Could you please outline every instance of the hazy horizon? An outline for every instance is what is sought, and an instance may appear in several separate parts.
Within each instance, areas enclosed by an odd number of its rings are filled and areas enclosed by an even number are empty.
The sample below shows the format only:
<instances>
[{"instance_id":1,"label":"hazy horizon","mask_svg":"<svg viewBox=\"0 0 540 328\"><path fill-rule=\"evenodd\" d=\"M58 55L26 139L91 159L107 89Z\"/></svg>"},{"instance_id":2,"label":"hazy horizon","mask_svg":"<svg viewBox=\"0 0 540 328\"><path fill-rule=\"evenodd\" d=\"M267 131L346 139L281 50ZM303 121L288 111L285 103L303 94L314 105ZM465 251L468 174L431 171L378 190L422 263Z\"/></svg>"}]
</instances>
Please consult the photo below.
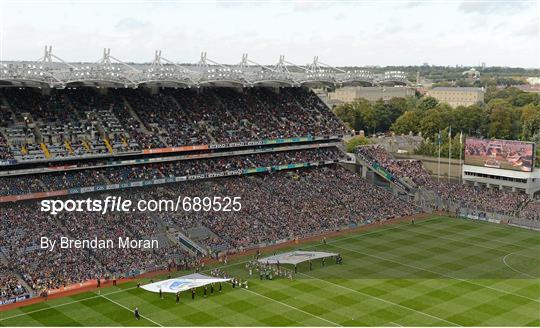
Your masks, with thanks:
<instances>
[{"instance_id":1,"label":"hazy horizon","mask_svg":"<svg viewBox=\"0 0 540 328\"><path fill-rule=\"evenodd\" d=\"M353 66L357 67L378 66L421 66L425 63L436 66L450 66L477 67L483 62L489 67L497 66L527 68L540 68L539 37L539 1L525 0L504 1L496 0L445 0L425 1L365 0L313 1L273 0L247 1L138 0L26 1L0 0L0 60L35 60L42 56L44 45L52 45L54 54L69 62L95 62L101 58L103 48L111 48L111 54L124 62L144 63L152 61L155 50L162 49L164 57L175 62L196 63L202 51L207 51L209 59L226 64L240 63L242 53L249 52L249 59L265 65L277 63L280 54L284 54L287 61L302 65L310 63L316 54L320 61L333 66Z\"/></svg>"}]
</instances>

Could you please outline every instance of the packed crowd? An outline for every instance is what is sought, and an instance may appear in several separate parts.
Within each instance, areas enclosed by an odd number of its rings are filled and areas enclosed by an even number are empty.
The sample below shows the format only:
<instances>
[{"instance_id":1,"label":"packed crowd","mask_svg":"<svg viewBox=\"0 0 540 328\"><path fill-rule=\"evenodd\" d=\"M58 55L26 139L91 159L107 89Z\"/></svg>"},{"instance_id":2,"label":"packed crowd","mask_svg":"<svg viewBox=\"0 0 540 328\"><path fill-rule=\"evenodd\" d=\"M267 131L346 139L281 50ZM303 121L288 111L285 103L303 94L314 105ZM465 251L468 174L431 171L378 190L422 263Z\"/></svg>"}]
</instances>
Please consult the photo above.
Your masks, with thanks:
<instances>
[{"instance_id":1,"label":"packed crowd","mask_svg":"<svg viewBox=\"0 0 540 328\"><path fill-rule=\"evenodd\" d=\"M184 189L183 194L190 197L206 195L242 197L242 211L238 213L225 212L217 214L213 212L181 213L156 213L169 226L175 226L184 231L201 225L210 229L219 239L213 239L209 247L226 244L226 249L244 249L281 240L306 237L320 232L337 230L344 227L415 214L418 210L410 204L401 200L385 189L371 185L367 181L336 165L328 167L237 178L223 178L217 183L212 180L194 183L188 188ZM168 189L169 196L173 197L177 191Z\"/></svg>"},{"instance_id":2,"label":"packed crowd","mask_svg":"<svg viewBox=\"0 0 540 328\"><path fill-rule=\"evenodd\" d=\"M4 160L8 159L12 157L10 150L7 144L7 140L5 138L1 133L0 135L0 160Z\"/></svg>"},{"instance_id":3,"label":"packed crowd","mask_svg":"<svg viewBox=\"0 0 540 328\"><path fill-rule=\"evenodd\" d=\"M35 292L40 293L46 290L55 289L75 283L107 276L122 277L140 273L144 271L152 271L178 265L188 267L192 263L187 261L192 256L185 250L168 242L166 238L159 238L161 233L156 222L150 214L140 212L97 215L93 212L62 212L53 218L40 210L38 202L21 202L12 204L4 204L0 206L1 219L0 226L0 236L10 236L5 238L0 238L0 250L10 263L12 271L18 273ZM130 248L83 249L71 248L60 248L59 241L62 236L75 240L91 240L95 238L113 241L116 246L119 237L135 240L153 239L160 240L158 249ZM40 244L42 235L58 242L54 250L42 249ZM133 191L126 191L116 194L121 197L133 197ZM135 196L140 198L153 196L146 192L139 190ZM98 194L95 198L106 197ZM13 291L9 296L17 295Z\"/></svg>"},{"instance_id":4,"label":"packed crowd","mask_svg":"<svg viewBox=\"0 0 540 328\"><path fill-rule=\"evenodd\" d=\"M25 294L27 292L25 287L24 287L19 280L4 264L0 263L0 301L9 297L17 296Z\"/></svg>"},{"instance_id":5,"label":"packed crowd","mask_svg":"<svg viewBox=\"0 0 540 328\"><path fill-rule=\"evenodd\" d=\"M395 179L399 179L415 186L425 188L432 191L445 202L463 207L509 215L515 215L519 214L520 206L525 203L527 196L523 193L516 193L500 190L496 188L487 188L480 186L475 186L468 184L461 184L444 181L437 181L432 178L422 165L421 161L413 160L397 160L391 157L383 147L377 146L358 147L357 154L359 155L372 165L376 163L392 174Z\"/></svg>"},{"instance_id":6,"label":"packed crowd","mask_svg":"<svg viewBox=\"0 0 540 328\"><path fill-rule=\"evenodd\" d=\"M307 237L324 232L418 213L414 206L398 198L385 189L373 185L336 164L329 166L246 176L183 182L159 187L148 187L118 191L114 195L135 201L139 199L175 199L179 196L198 197L241 197L242 208L240 212L189 211L167 212L132 212L97 215L87 212L62 212L55 216L40 211L38 202L31 201L0 204L0 250L11 265L10 272L16 272L36 293L99 277L120 277L152 270L176 268L194 268L200 265L199 259L182 246L172 243L165 235L171 226L185 232L192 228L202 226L211 231L214 237L201 241L209 243L201 245L214 252L224 249L232 252L285 240ZM157 249L57 249L50 251L40 247L41 235L57 240L62 236L83 240L129 237L133 239L154 239L163 241ZM5 297L15 295L20 289L10 287L2 289ZM9 286L17 286L21 283L12 275L1 275L9 278ZM93 199L106 197L110 193L92 194ZM80 195L85 200L89 195Z\"/></svg>"},{"instance_id":7,"label":"packed crowd","mask_svg":"<svg viewBox=\"0 0 540 328\"><path fill-rule=\"evenodd\" d=\"M296 163L315 162L333 160L338 160L342 154L334 147L313 149L267 153L261 153L241 156L219 157L197 160L190 160L126 166L115 166L92 169L72 170L60 172L35 174L20 176L12 176L0 177L0 196L25 194L45 191L62 190L71 188L120 183L180 176L228 171L258 167L265 167Z\"/></svg>"},{"instance_id":8,"label":"packed crowd","mask_svg":"<svg viewBox=\"0 0 540 328\"><path fill-rule=\"evenodd\" d=\"M521 211L521 217L531 220L540 221L540 199L533 199L535 200L530 200L523 208Z\"/></svg>"},{"instance_id":9,"label":"packed crowd","mask_svg":"<svg viewBox=\"0 0 540 328\"><path fill-rule=\"evenodd\" d=\"M3 98L8 105L0 111L0 118L5 118L6 126L0 126L0 159L34 160L47 158L41 145L47 146L49 158L58 159L88 155L125 152L146 149L207 144L217 144L278 138L317 136L338 136L348 133L346 127L316 95L304 88L283 88L278 92L263 88L246 89L242 92L226 88L211 88L196 91L189 89L164 89L155 95L143 90L108 90L108 94L103 94L94 89L88 88L54 90L48 95L42 95L36 90L14 88L0 91L0 104Z\"/></svg>"}]
</instances>

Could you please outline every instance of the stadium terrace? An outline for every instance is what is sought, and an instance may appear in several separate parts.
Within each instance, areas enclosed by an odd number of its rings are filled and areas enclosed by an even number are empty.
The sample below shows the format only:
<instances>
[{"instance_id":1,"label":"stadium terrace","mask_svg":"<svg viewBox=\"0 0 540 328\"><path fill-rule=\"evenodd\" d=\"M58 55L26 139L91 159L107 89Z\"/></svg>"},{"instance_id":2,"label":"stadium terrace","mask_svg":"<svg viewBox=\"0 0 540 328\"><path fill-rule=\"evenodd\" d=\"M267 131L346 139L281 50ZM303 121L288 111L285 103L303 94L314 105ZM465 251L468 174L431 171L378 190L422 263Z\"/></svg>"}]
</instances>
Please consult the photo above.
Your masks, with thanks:
<instances>
[{"instance_id":1,"label":"stadium terrace","mask_svg":"<svg viewBox=\"0 0 540 328\"><path fill-rule=\"evenodd\" d=\"M0 64L0 86L18 86L48 88L63 88L80 86L134 88L141 86L195 88L206 86L252 87L260 86L275 87L283 86L288 87L308 86L325 84L330 85L341 85L361 83L372 85L390 83L409 84L406 73L398 71L390 71L377 75L365 70L345 70L325 64L316 56L310 64L298 65L286 60L282 54L275 65L262 65L248 58L248 54L243 54L239 64L222 64L207 57L206 52L202 52L199 61L194 64L178 64L162 56L161 51L156 51L153 61L148 64L127 63L111 55L110 49L104 49L102 59L96 63L69 63L54 54L51 46L46 46L43 57L33 62L24 62L8 61Z\"/></svg>"},{"instance_id":2,"label":"stadium terrace","mask_svg":"<svg viewBox=\"0 0 540 328\"><path fill-rule=\"evenodd\" d=\"M477 285L481 279L534 276L529 266L535 231L503 226L509 223L535 229L540 228L539 203L522 193L434 180L421 161L397 160L380 145L359 146L354 154L343 151L343 138L354 134L309 87L316 84L381 83L407 83L399 71L376 76L367 72L346 72L321 63L316 56L311 65L297 66L281 57L275 66L261 66L244 55L239 65L221 65L203 54L198 64L182 66L164 58L159 51L151 64L128 64L113 57L107 48L98 64L66 63L46 48L43 58L33 63L2 63L0 75L0 235L0 305L53 295L82 287L101 288L100 283L167 272L169 287L191 282L171 277L189 271L210 272L210 281L230 281L235 291L222 298L225 303L240 294L239 308L272 300L313 319L328 313L311 314L311 307L288 303L298 295L275 300L288 292L299 293L311 302L317 298L347 312L364 313L369 300L378 302L367 315L370 320L396 312L395 320L406 318L416 325L463 323L460 315L444 314L443 322L431 315L416 318L418 305L407 306L408 300L393 301L383 289L367 286L365 281L389 283L384 289L401 292L405 277L409 286L425 276L445 288L460 288L440 295L463 295L463 285L480 297L466 297L466 308L476 308L475 300L489 296L498 301L502 292ZM56 215L40 210L41 199L68 201L71 208L87 205L89 197L104 204L109 197L137 201L202 197L224 199L234 197L242 200L241 211L198 210L146 212L142 211L57 211ZM173 305L132 283L130 287L112 293L127 293L130 300ZM517 297L522 303L510 304L523 323L534 322L521 309L536 306L528 295ZM276 254L278 261L258 261L260 253L284 246L303 249L299 252ZM63 237L68 246L49 251L39 245L42 237L57 240ZM251 258L227 265L228 257L248 251L258 252ZM47 322L49 317L11 313L6 321L38 318ZM195 303L196 288L202 293L203 284L192 289L193 308L202 309L213 301ZM452 219L450 215L499 223L499 225ZM354 229L380 226L379 231L358 234ZM127 299L114 300L131 316ZM55 325L95 323L91 321L61 321ZM212 259L225 265L206 269L205 264ZM104 295L91 293L96 302L110 302ZM336 281L352 273L351 286ZM345 244L331 237L347 233ZM141 303L142 316L150 316L145 302ZM297 243L312 241L309 252ZM341 321L339 325L357 325L361 322ZM281 286L276 294L266 286ZM248 321L246 325L260 325L262 321ZM492 325L508 321L481 321ZM501 261L508 259L519 271ZM455 262L440 263L445 256ZM400 279L396 284L382 277ZM305 293L307 281L310 291L320 295ZM293 263L295 270L280 265ZM283 325L295 324L290 321L278 322ZM296 277L311 278L295 282ZM465 235L475 229L476 235Z\"/></svg>"}]
</instances>

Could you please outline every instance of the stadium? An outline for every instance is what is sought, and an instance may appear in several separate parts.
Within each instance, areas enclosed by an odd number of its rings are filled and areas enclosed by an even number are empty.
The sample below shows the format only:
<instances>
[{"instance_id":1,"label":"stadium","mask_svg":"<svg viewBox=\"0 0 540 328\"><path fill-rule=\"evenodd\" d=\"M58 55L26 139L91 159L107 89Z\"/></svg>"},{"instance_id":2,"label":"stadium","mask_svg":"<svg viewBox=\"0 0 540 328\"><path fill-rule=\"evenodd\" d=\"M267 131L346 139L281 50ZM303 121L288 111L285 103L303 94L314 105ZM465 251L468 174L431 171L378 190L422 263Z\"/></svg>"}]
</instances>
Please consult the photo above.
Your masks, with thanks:
<instances>
[{"instance_id":1,"label":"stadium","mask_svg":"<svg viewBox=\"0 0 540 328\"><path fill-rule=\"evenodd\" d=\"M360 146L352 153L345 152L342 142L354 134L311 89L320 86L409 84L404 73L393 70L379 75L363 70L349 71L325 65L316 56L310 66L295 65L281 56L275 66L263 66L243 55L239 64L223 65L202 54L198 63L181 65L163 57L158 50L151 64L130 64L113 57L107 48L98 63L68 63L46 46L43 57L34 62L3 62L0 72L0 326L461 326L539 326L540 281L539 201L534 199L540 179L533 163L534 149L507 153L510 164L482 167L480 156L463 167L464 182L438 180L417 160L398 160L380 145ZM489 181L470 179L473 171ZM502 186L510 182L522 183L524 187ZM513 173L511 165L527 168ZM501 141L490 148L503 148Z\"/></svg>"}]
</instances>

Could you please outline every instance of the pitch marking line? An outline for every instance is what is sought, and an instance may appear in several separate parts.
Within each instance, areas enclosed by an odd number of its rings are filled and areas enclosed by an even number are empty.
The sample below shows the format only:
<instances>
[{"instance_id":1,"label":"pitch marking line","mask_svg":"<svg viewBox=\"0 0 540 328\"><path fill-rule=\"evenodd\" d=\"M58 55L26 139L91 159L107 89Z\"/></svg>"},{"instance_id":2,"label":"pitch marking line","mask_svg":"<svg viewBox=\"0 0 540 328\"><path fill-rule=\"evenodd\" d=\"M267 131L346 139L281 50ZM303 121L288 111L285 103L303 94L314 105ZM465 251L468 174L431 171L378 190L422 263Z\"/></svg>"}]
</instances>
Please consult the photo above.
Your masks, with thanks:
<instances>
[{"instance_id":1,"label":"pitch marking line","mask_svg":"<svg viewBox=\"0 0 540 328\"><path fill-rule=\"evenodd\" d=\"M393 322L389 322L389 323L399 327L403 327L403 326L397 323Z\"/></svg>"},{"instance_id":2,"label":"pitch marking line","mask_svg":"<svg viewBox=\"0 0 540 328\"><path fill-rule=\"evenodd\" d=\"M447 278L457 280L488 289L490 289L506 294L512 295L518 297L524 298L537 303L540 303L540 300L535 299L508 291L490 286L485 285L476 283L469 280L463 279L437 272L429 269L416 266L404 263L390 259L371 254L365 253L352 249L340 246L332 245L334 247L341 249L346 250L357 253L362 255L371 257L409 267L415 269L436 274Z\"/></svg>"},{"instance_id":3,"label":"pitch marking line","mask_svg":"<svg viewBox=\"0 0 540 328\"><path fill-rule=\"evenodd\" d=\"M479 247L492 250L496 250L504 252L506 251L499 248L495 248L475 243L463 240L460 240L446 237L442 236L435 236L438 238L456 242L459 242L473 246ZM402 231L413 232L421 235L433 237L434 236L427 233L419 232L412 229L405 229L400 227L396 227L397 229ZM536 248L525 247L518 245L512 245L522 248L522 250L527 249L536 250ZM524 255L519 255L521 256L530 258L534 259L538 259L533 257ZM473 236L467 236L470 237L475 237ZM504 243L504 244L509 245L511 244L508 244Z\"/></svg>"},{"instance_id":4,"label":"pitch marking line","mask_svg":"<svg viewBox=\"0 0 540 328\"><path fill-rule=\"evenodd\" d=\"M77 300L48 307L35 310L11 316L4 318L0 318L0 321L2 321L14 318L31 314L56 308L68 305L79 303L84 301L94 299L104 295L98 295L96 294L95 296L91 296L83 299ZM135 287L130 287L132 288L128 288L120 290L105 294L106 295L110 295L114 294L119 293L133 289L137 288Z\"/></svg>"},{"instance_id":5,"label":"pitch marking line","mask_svg":"<svg viewBox=\"0 0 540 328\"><path fill-rule=\"evenodd\" d=\"M288 304L261 294L248 289L243 288L241 289L251 293L267 299L287 307L296 310L313 317L331 324L337 326L342 327L342 325L332 321L306 311Z\"/></svg>"},{"instance_id":6,"label":"pitch marking line","mask_svg":"<svg viewBox=\"0 0 540 328\"><path fill-rule=\"evenodd\" d=\"M389 227L382 229L378 229L370 231L363 233L354 233L351 235L349 235L332 240L328 241L327 244L334 244L334 243L352 239L360 236L364 236L385 231L393 230L398 229L401 225L405 225L407 223L398 223L394 226ZM229 263L231 264L226 264L218 267L210 268L200 271L203 272L207 272L213 269L218 268L224 268L231 267L250 262L252 260L244 260L244 261ZM433 217L435 218L425 219L416 224L420 225L421 223L441 219L440 217ZM319 243L314 244L305 247L300 247L300 249L309 249L322 245Z\"/></svg>"},{"instance_id":7,"label":"pitch marking line","mask_svg":"<svg viewBox=\"0 0 540 328\"><path fill-rule=\"evenodd\" d=\"M133 310L132 310L125 306L120 303L113 300L104 295L98 295L101 297L107 300L112 303L117 305L125 309L129 312L132 313ZM164 326L160 324L153 320L148 317L141 314L140 317L141 317L147 320L160 327L162 327Z\"/></svg>"},{"instance_id":8,"label":"pitch marking line","mask_svg":"<svg viewBox=\"0 0 540 328\"><path fill-rule=\"evenodd\" d=\"M31 311L14 315L9 317L4 318L0 318L0 321L7 320L43 311L77 303L97 298L100 296L98 295L92 296L78 300L44 308ZM207 272L212 270L216 268L226 268L246 263L251 260L244 260L246 261L237 262L203 270L202 272ZM360 234L362 236L368 235L379 232L388 230L397 229L398 225L391 227L383 229L379 229L372 231ZM330 242L335 242L343 240L348 240L359 235L357 233L356 235L343 237ZM137 288L136 287L132 287L120 290L118 290L105 295L110 295ZM312 248L316 246L320 246L320 244L316 244L314 245L308 246L305 248ZM438 218L433 218L431 219L423 220L423 222L430 221Z\"/></svg>"},{"instance_id":9,"label":"pitch marking line","mask_svg":"<svg viewBox=\"0 0 540 328\"><path fill-rule=\"evenodd\" d=\"M509 265L506 261L507 257L514 254L519 256L523 256L524 255L516 254L518 252L514 252L512 253L507 254L502 258L502 262L510 269L516 272L524 275L534 279L539 279L539 277L536 277L529 274L516 269Z\"/></svg>"},{"instance_id":10,"label":"pitch marking line","mask_svg":"<svg viewBox=\"0 0 540 328\"><path fill-rule=\"evenodd\" d=\"M340 288L360 294L370 298L376 299L385 303L400 307L432 318L441 321L457 326L461 326L461 325L433 315L402 305L382 298L365 293L336 283L323 279L304 273L298 273L304 275L313 279L325 282L336 286Z\"/></svg>"},{"instance_id":11,"label":"pitch marking line","mask_svg":"<svg viewBox=\"0 0 540 328\"><path fill-rule=\"evenodd\" d=\"M8 320L11 319L43 311L77 303L88 300L93 299L100 297L100 295L97 295L86 298L65 303L64 303L49 307L35 310L11 316L4 318L0 318L0 321ZM348 240L360 236L368 235L384 231L398 229L401 224L399 222L397 225L390 227L382 229L376 229L376 230L364 233L356 234L329 241L327 244L330 244L344 240ZM249 260L238 262L207 269L201 272L206 272L216 268L224 268L238 265L243 264L249 262ZM137 287L132 287L124 289L105 294L106 295L110 295L134 289ZM429 218L418 223L427 222L439 219L442 219L439 217ZM321 244L315 244L310 246L304 247L307 249L315 247Z\"/></svg>"}]
</instances>

